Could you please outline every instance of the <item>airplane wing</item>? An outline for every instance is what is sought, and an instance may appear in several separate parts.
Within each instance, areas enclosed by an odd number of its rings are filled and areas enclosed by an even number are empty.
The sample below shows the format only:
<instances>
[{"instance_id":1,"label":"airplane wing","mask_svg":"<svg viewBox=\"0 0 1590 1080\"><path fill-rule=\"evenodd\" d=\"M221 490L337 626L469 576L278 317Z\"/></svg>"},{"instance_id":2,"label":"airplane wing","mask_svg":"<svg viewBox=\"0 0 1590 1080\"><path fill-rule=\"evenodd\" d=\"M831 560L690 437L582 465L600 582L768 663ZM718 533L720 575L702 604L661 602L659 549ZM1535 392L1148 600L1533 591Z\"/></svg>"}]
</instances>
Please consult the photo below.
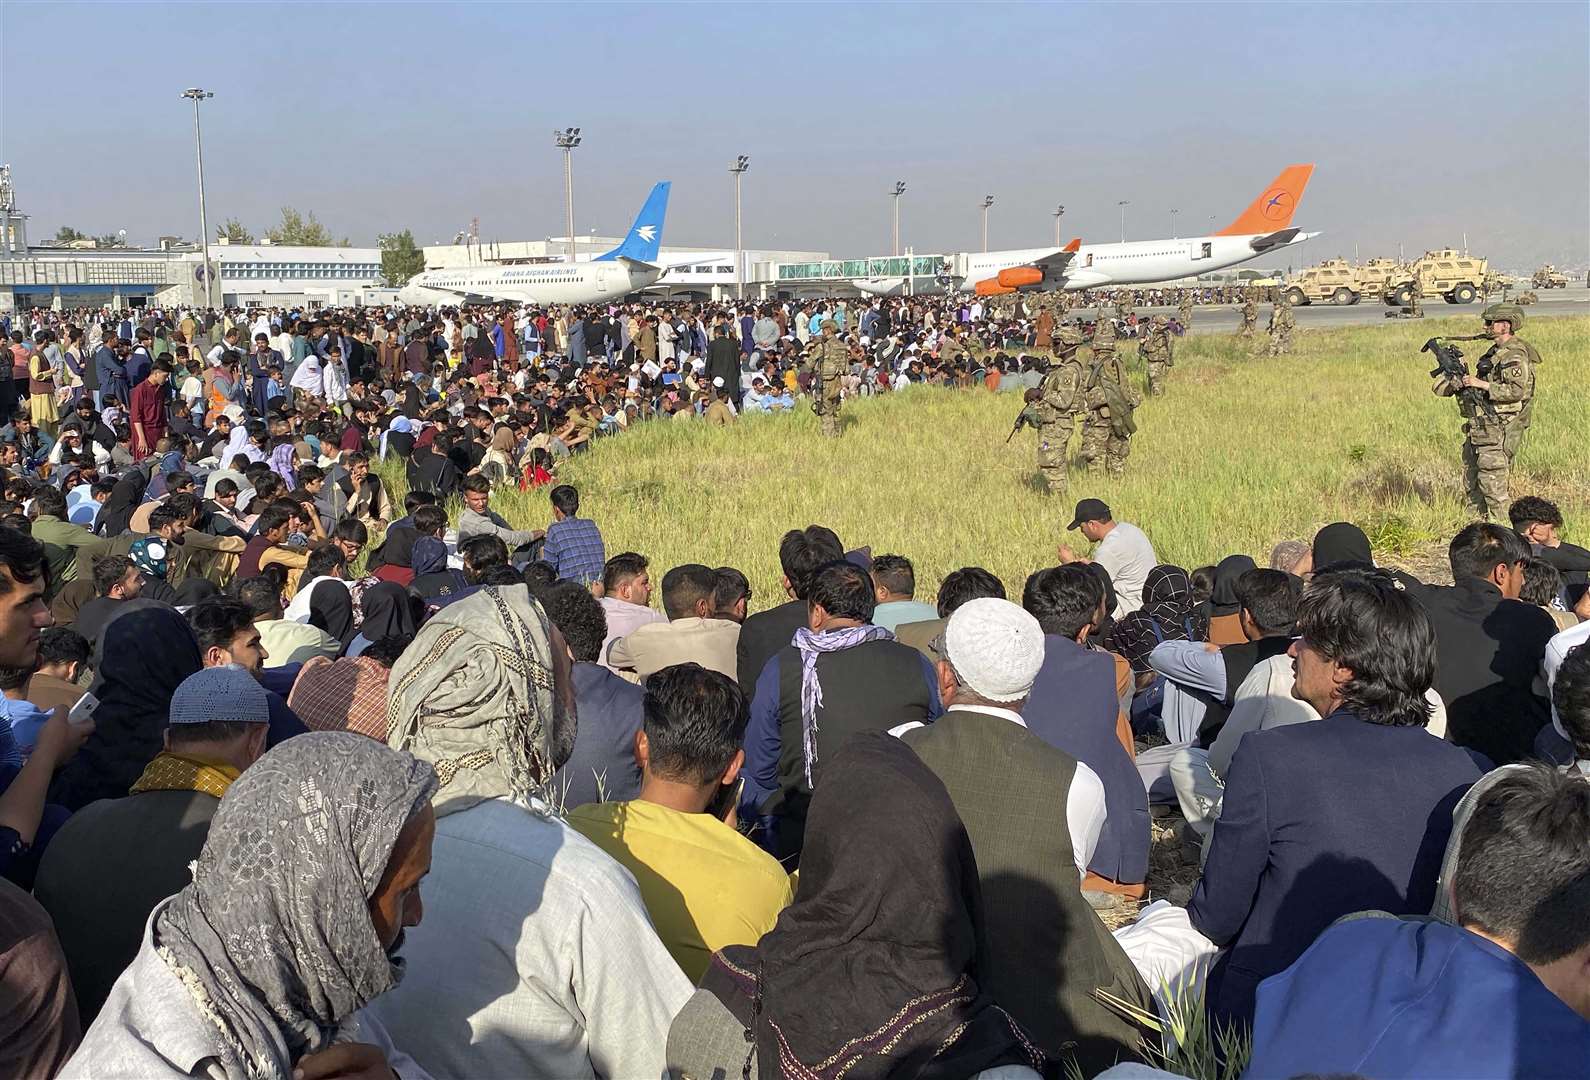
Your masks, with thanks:
<instances>
[{"instance_id":1,"label":"airplane wing","mask_svg":"<svg viewBox=\"0 0 1590 1080\"><path fill-rule=\"evenodd\" d=\"M1291 243L1302 230L1294 227L1280 230L1264 235L1254 237L1250 242L1250 246L1255 253L1261 253Z\"/></svg>"},{"instance_id":2,"label":"airplane wing","mask_svg":"<svg viewBox=\"0 0 1590 1080\"><path fill-rule=\"evenodd\" d=\"M1077 247L1069 244L1066 248L1056 249L1050 253L1033 260L1031 264L1044 270L1048 274L1063 275L1066 268L1075 255Z\"/></svg>"}]
</instances>

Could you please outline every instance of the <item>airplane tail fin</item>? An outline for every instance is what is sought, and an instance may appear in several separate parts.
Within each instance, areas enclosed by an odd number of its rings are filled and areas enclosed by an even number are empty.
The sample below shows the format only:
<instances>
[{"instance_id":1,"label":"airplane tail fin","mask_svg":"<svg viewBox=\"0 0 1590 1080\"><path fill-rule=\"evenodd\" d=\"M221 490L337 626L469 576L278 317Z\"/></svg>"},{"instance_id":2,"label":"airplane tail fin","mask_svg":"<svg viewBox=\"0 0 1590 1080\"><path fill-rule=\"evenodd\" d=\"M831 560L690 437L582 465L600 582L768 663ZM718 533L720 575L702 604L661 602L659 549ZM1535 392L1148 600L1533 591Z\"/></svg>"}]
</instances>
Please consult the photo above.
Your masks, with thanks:
<instances>
[{"instance_id":1,"label":"airplane tail fin","mask_svg":"<svg viewBox=\"0 0 1590 1080\"><path fill-rule=\"evenodd\" d=\"M1075 253L1080 250L1082 241L1080 237L1075 237L1061 250L1071 253Z\"/></svg>"},{"instance_id":2,"label":"airplane tail fin","mask_svg":"<svg viewBox=\"0 0 1590 1080\"><path fill-rule=\"evenodd\" d=\"M1301 200L1314 168L1314 164L1296 164L1288 166L1238 218L1215 235L1242 235L1267 233L1288 227Z\"/></svg>"},{"instance_id":3,"label":"airplane tail fin","mask_svg":"<svg viewBox=\"0 0 1590 1080\"><path fill-rule=\"evenodd\" d=\"M595 261L612 261L622 257L646 263L655 263L659 252L671 182L664 181L655 185L624 240L619 246L597 257Z\"/></svg>"}]
</instances>

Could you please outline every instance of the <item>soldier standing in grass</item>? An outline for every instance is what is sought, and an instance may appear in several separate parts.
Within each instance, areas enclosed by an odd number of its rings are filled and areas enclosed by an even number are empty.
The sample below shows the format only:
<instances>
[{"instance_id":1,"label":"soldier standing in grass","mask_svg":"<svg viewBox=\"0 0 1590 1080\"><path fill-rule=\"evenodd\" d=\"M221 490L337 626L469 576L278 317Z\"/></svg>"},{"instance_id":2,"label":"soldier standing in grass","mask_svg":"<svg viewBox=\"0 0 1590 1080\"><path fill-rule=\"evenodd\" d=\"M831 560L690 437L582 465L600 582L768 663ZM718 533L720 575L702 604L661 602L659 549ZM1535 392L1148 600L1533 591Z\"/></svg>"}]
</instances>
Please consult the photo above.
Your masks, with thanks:
<instances>
[{"instance_id":1,"label":"soldier standing in grass","mask_svg":"<svg viewBox=\"0 0 1590 1080\"><path fill-rule=\"evenodd\" d=\"M1251 288L1246 294L1241 310L1242 325L1238 336L1244 339L1251 339L1256 336L1258 308Z\"/></svg>"},{"instance_id":2,"label":"soldier standing in grass","mask_svg":"<svg viewBox=\"0 0 1590 1080\"><path fill-rule=\"evenodd\" d=\"M1131 414L1141 400L1127 379L1117 355L1113 335L1107 341L1096 334L1093 343L1093 359L1085 385L1084 400L1087 411L1083 423L1082 456L1090 473L1098 473L1106 469L1113 475L1123 475L1131 435L1137 430Z\"/></svg>"},{"instance_id":3,"label":"soldier standing in grass","mask_svg":"<svg viewBox=\"0 0 1590 1080\"><path fill-rule=\"evenodd\" d=\"M1074 427L1074 418L1082 403L1082 389L1087 377L1086 358L1078 353L1085 339L1079 329L1062 325L1054 334L1053 359L1038 389L1040 399L1036 402L1038 438L1038 467L1051 494L1063 494L1067 491L1068 449Z\"/></svg>"},{"instance_id":4,"label":"soldier standing in grass","mask_svg":"<svg viewBox=\"0 0 1590 1080\"><path fill-rule=\"evenodd\" d=\"M1140 352L1147 364L1148 393L1152 396L1162 394L1169 369L1173 366L1172 346L1168 329L1168 319L1162 315L1154 315L1151 320L1148 331L1140 346Z\"/></svg>"},{"instance_id":5,"label":"soldier standing in grass","mask_svg":"<svg viewBox=\"0 0 1590 1080\"><path fill-rule=\"evenodd\" d=\"M1486 331L1495 343L1477 362L1475 372L1460 379L1440 375L1432 389L1439 396L1454 396L1464 389L1480 390L1484 400L1459 398L1460 411L1465 421L1463 455L1467 496L1471 505L1488 520L1506 521L1509 502L1509 472L1514 458L1531 421L1536 368L1541 358L1532 345L1513 335L1523 322L1523 312L1516 305L1496 304L1481 312Z\"/></svg>"},{"instance_id":6,"label":"soldier standing in grass","mask_svg":"<svg viewBox=\"0 0 1590 1080\"><path fill-rule=\"evenodd\" d=\"M821 429L824 436L837 438L840 433L841 379L849 370L848 350L837 336L837 324L829 317L821 322L821 336L812 346L812 364L817 383L813 395L812 409L821 419Z\"/></svg>"},{"instance_id":7,"label":"soldier standing in grass","mask_svg":"<svg viewBox=\"0 0 1590 1080\"><path fill-rule=\"evenodd\" d=\"M1268 327L1269 343L1268 355L1272 357L1289 355L1291 347L1291 336L1295 326L1295 319L1286 292L1280 292L1276 297Z\"/></svg>"},{"instance_id":8,"label":"soldier standing in grass","mask_svg":"<svg viewBox=\"0 0 1590 1080\"><path fill-rule=\"evenodd\" d=\"M1423 293L1420 279L1416 275L1412 280L1409 287L1409 317L1422 319L1424 315L1422 304Z\"/></svg>"},{"instance_id":9,"label":"soldier standing in grass","mask_svg":"<svg viewBox=\"0 0 1590 1080\"><path fill-rule=\"evenodd\" d=\"M1178 314L1178 320L1184 333L1190 331L1193 313L1193 299L1190 291L1183 290L1177 306Z\"/></svg>"}]
</instances>

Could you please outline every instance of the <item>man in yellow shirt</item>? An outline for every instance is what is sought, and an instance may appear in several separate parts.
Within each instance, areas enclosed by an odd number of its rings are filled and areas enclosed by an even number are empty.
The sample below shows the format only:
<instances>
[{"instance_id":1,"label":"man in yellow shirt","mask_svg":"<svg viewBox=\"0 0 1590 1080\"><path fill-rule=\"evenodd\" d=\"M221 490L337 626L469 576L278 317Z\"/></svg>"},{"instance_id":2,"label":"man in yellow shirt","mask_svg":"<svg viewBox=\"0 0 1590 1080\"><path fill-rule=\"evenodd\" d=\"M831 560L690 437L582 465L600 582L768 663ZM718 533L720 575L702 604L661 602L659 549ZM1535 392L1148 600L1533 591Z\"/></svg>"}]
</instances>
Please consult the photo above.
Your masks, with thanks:
<instances>
[{"instance_id":1,"label":"man in yellow shirt","mask_svg":"<svg viewBox=\"0 0 1590 1080\"><path fill-rule=\"evenodd\" d=\"M643 774L640 796L633 801L589 804L568 812L568 823L633 873L661 941L690 980L699 982L713 952L728 945L756 943L792 898L791 881L778 862L736 831L734 815L749 703L733 678L692 663L663 668L646 680L642 730L635 735L635 753Z\"/></svg>"}]
</instances>

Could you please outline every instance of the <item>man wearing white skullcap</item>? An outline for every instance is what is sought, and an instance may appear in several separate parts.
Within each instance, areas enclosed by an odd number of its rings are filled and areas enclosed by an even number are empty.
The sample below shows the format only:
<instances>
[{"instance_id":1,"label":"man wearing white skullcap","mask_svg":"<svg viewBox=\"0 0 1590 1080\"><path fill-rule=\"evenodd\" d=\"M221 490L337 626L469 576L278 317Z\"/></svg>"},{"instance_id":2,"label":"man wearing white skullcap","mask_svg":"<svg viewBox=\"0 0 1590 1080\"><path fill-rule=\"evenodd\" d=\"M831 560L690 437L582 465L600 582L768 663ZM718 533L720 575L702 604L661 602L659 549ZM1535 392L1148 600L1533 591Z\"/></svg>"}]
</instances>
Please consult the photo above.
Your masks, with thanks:
<instances>
[{"instance_id":1,"label":"man wearing white skullcap","mask_svg":"<svg viewBox=\"0 0 1590 1080\"><path fill-rule=\"evenodd\" d=\"M897 733L943 781L970 837L982 886L989 948L987 991L1050 1053L1074 1043L1079 1059L1106 1063L1132 1036L1092 994L1099 988L1135 1001L1149 998L1133 966L1082 896L1080 884L1105 821L1105 788L1093 770L1028 731L1021 713L1045 657L1044 632L1036 619L1021 607L1004 599L982 596L955 609L936 645L939 693L948 711L931 725Z\"/></svg>"}]
</instances>

